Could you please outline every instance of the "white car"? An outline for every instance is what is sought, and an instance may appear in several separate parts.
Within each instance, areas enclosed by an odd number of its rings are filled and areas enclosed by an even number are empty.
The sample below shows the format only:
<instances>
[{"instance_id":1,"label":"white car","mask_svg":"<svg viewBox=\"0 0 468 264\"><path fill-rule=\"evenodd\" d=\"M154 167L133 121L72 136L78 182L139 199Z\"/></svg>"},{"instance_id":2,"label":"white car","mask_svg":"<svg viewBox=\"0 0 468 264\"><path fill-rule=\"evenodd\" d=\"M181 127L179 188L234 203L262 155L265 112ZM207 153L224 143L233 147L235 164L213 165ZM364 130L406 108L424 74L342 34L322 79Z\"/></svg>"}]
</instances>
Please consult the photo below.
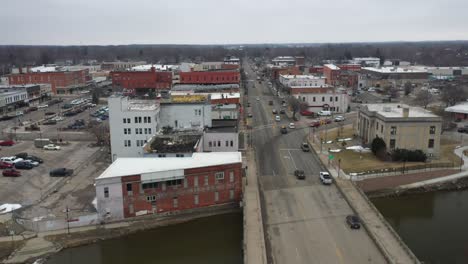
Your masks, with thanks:
<instances>
[{"instance_id":1,"label":"white car","mask_svg":"<svg viewBox=\"0 0 468 264\"><path fill-rule=\"evenodd\" d=\"M50 144L46 145L42 148L45 150L60 150L60 146L58 146L53 144Z\"/></svg>"},{"instance_id":2,"label":"white car","mask_svg":"<svg viewBox=\"0 0 468 264\"><path fill-rule=\"evenodd\" d=\"M332 178L328 172L326 172L322 171L321 173L320 171L320 179L322 183L322 184L327 185L332 184L333 181Z\"/></svg>"},{"instance_id":3,"label":"white car","mask_svg":"<svg viewBox=\"0 0 468 264\"><path fill-rule=\"evenodd\" d=\"M49 106L46 104L42 104L44 105L40 105L36 106L40 109L41 108L46 108Z\"/></svg>"},{"instance_id":4,"label":"white car","mask_svg":"<svg viewBox=\"0 0 468 264\"><path fill-rule=\"evenodd\" d=\"M57 122L65 120L64 119L64 118L60 116L57 116L51 119L56 121L57 121Z\"/></svg>"},{"instance_id":5,"label":"white car","mask_svg":"<svg viewBox=\"0 0 468 264\"><path fill-rule=\"evenodd\" d=\"M340 122L345 120L345 117L343 116L336 116L334 119L335 122Z\"/></svg>"},{"instance_id":6,"label":"white car","mask_svg":"<svg viewBox=\"0 0 468 264\"><path fill-rule=\"evenodd\" d=\"M1 161L5 163L14 164L20 161L24 161L23 160L22 158L17 158L16 156L12 156L10 157L4 157L0 158L0 162Z\"/></svg>"},{"instance_id":7,"label":"white car","mask_svg":"<svg viewBox=\"0 0 468 264\"><path fill-rule=\"evenodd\" d=\"M255 100L260 101L260 98L258 97L255 98L257 99Z\"/></svg>"},{"instance_id":8,"label":"white car","mask_svg":"<svg viewBox=\"0 0 468 264\"><path fill-rule=\"evenodd\" d=\"M289 128L291 129L295 129L295 124L293 123L289 123Z\"/></svg>"},{"instance_id":9,"label":"white car","mask_svg":"<svg viewBox=\"0 0 468 264\"><path fill-rule=\"evenodd\" d=\"M23 161L31 164L35 167L39 166L39 162L31 160L25 160Z\"/></svg>"},{"instance_id":10,"label":"white car","mask_svg":"<svg viewBox=\"0 0 468 264\"><path fill-rule=\"evenodd\" d=\"M281 120L280 116L278 115L275 116L275 121L280 122Z\"/></svg>"},{"instance_id":11,"label":"white car","mask_svg":"<svg viewBox=\"0 0 468 264\"><path fill-rule=\"evenodd\" d=\"M23 116L24 115L23 111L17 111L16 114L16 116Z\"/></svg>"}]
</instances>

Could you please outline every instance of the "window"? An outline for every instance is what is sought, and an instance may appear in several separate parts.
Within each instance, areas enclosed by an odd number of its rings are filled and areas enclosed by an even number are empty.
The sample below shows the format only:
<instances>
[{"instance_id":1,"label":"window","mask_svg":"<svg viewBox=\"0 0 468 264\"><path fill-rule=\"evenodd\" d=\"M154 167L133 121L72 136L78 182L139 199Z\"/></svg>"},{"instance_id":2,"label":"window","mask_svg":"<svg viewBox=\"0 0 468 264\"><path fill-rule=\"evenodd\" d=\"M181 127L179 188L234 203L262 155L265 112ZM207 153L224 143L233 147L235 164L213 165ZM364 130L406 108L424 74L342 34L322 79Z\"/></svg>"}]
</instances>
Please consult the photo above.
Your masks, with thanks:
<instances>
[{"instance_id":1,"label":"window","mask_svg":"<svg viewBox=\"0 0 468 264\"><path fill-rule=\"evenodd\" d=\"M176 208L178 207L178 199L179 198L175 197L173 199L173 207Z\"/></svg>"},{"instance_id":2,"label":"window","mask_svg":"<svg viewBox=\"0 0 468 264\"><path fill-rule=\"evenodd\" d=\"M210 149L212 146L212 141L210 141L208 142Z\"/></svg>"},{"instance_id":3,"label":"window","mask_svg":"<svg viewBox=\"0 0 468 264\"><path fill-rule=\"evenodd\" d=\"M330 102L333 102L333 97L330 97Z\"/></svg>"},{"instance_id":4,"label":"window","mask_svg":"<svg viewBox=\"0 0 468 264\"><path fill-rule=\"evenodd\" d=\"M130 204L129 207L129 213L132 214L134 213L134 208L133 204Z\"/></svg>"},{"instance_id":5,"label":"window","mask_svg":"<svg viewBox=\"0 0 468 264\"><path fill-rule=\"evenodd\" d=\"M104 187L104 196L105 198L109 198L109 188L108 187Z\"/></svg>"},{"instance_id":6,"label":"window","mask_svg":"<svg viewBox=\"0 0 468 264\"><path fill-rule=\"evenodd\" d=\"M338 102L338 96L336 96L335 99L336 102Z\"/></svg>"},{"instance_id":7,"label":"window","mask_svg":"<svg viewBox=\"0 0 468 264\"><path fill-rule=\"evenodd\" d=\"M232 189L230 190L229 191L229 199L233 200L234 198L234 190Z\"/></svg>"},{"instance_id":8,"label":"window","mask_svg":"<svg viewBox=\"0 0 468 264\"><path fill-rule=\"evenodd\" d=\"M135 134L143 134L143 132L142 128L135 128Z\"/></svg>"},{"instance_id":9,"label":"window","mask_svg":"<svg viewBox=\"0 0 468 264\"><path fill-rule=\"evenodd\" d=\"M197 205L199 204L199 196L200 195L196 194L194 196L194 204Z\"/></svg>"},{"instance_id":10,"label":"window","mask_svg":"<svg viewBox=\"0 0 468 264\"><path fill-rule=\"evenodd\" d=\"M326 101L325 100L325 97L322 97L322 102Z\"/></svg>"},{"instance_id":11,"label":"window","mask_svg":"<svg viewBox=\"0 0 468 264\"><path fill-rule=\"evenodd\" d=\"M395 149L396 144L396 140L394 139L390 139L390 148L391 150Z\"/></svg>"},{"instance_id":12,"label":"window","mask_svg":"<svg viewBox=\"0 0 468 264\"><path fill-rule=\"evenodd\" d=\"M221 141L218 141L218 147L221 147Z\"/></svg>"},{"instance_id":13,"label":"window","mask_svg":"<svg viewBox=\"0 0 468 264\"><path fill-rule=\"evenodd\" d=\"M187 188L188 186L188 181L185 177L183 181L184 188Z\"/></svg>"},{"instance_id":14,"label":"window","mask_svg":"<svg viewBox=\"0 0 468 264\"><path fill-rule=\"evenodd\" d=\"M316 102L316 97L314 95L313 99L313 102Z\"/></svg>"},{"instance_id":15,"label":"window","mask_svg":"<svg viewBox=\"0 0 468 264\"><path fill-rule=\"evenodd\" d=\"M224 172L216 172L215 175L216 180L224 180Z\"/></svg>"},{"instance_id":16,"label":"window","mask_svg":"<svg viewBox=\"0 0 468 264\"><path fill-rule=\"evenodd\" d=\"M142 123L142 118L140 117L136 117L134 118L135 122L136 123Z\"/></svg>"},{"instance_id":17,"label":"window","mask_svg":"<svg viewBox=\"0 0 468 264\"><path fill-rule=\"evenodd\" d=\"M166 154L158 154L158 157L166 157Z\"/></svg>"},{"instance_id":18,"label":"window","mask_svg":"<svg viewBox=\"0 0 468 264\"><path fill-rule=\"evenodd\" d=\"M219 200L219 192L217 191L215 191L214 195L215 197L214 198L215 202L218 202Z\"/></svg>"},{"instance_id":19,"label":"window","mask_svg":"<svg viewBox=\"0 0 468 264\"><path fill-rule=\"evenodd\" d=\"M159 187L159 183L157 182L153 182L149 183L143 183L142 185L142 189L155 189Z\"/></svg>"},{"instance_id":20,"label":"window","mask_svg":"<svg viewBox=\"0 0 468 264\"><path fill-rule=\"evenodd\" d=\"M434 148L434 139L429 139L428 144L428 148Z\"/></svg>"},{"instance_id":21,"label":"window","mask_svg":"<svg viewBox=\"0 0 468 264\"><path fill-rule=\"evenodd\" d=\"M148 129L146 128L144 128L144 134L148 134Z\"/></svg>"},{"instance_id":22,"label":"window","mask_svg":"<svg viewBox=\"0 0 468 264\"><path fill-rule=\"evenodd\" d=\"M131 192L132 190L132 184L131 183L127 183L126 186L126 188L127 192Z\"/></svg>"},{"instance_id":23,"label":"window","mask_svg":"<svg viewBox=\"0 0 468 264\"><path fill-rule=\"evenodd\" d=\"M130 124L131 123L131 119L129 118L127 118L127 123Z\"/></svg>"},{"instance_id":24,"label":"window","mask_svg":"<svg viewBox=\"0 0 468 264\"><path fill-rule=\"evenodd\" d=\"M124 146L127 147L131 147L131 141L129 140L124 140Z\"/></svg>"},{"instance_id":25,"label":"window","mask_svg":"<svg viewBox=\"0 0 468 264\"><path fill-rule=\"evenodd\" d=\"M123 123L128 123L126 121L128 120L125 118L123 118Z\"/></svg>"},{"instance_id":26,"label":"window","mask_svg":"<svg viewBox=\"0 0 468 264\"><path fill-rule=\"evenodd\" d=\"M194 176L194 187L198 187L198 176Z\"/></svg>"},{"instance_id":27,"label":"window","mask_svg":"<svg viewBox=\"0 0 468 264\"><path fill-rule=\"evenodd\" d=\"M226 140L225 142L225 146L228 147L229 145L229 141Z\"/></svg>"},{"instance_id":28,"label":"window","mask_svg":"<svg viewBox=\"0 0 468 264\"><path fill-rule=\"evenodd\" d=\"M303 100L304 103L306 99L305 97L302 98Z\"/></svg>"},{"instance_id":29,"label":"window","mask_svg":"<svg viewBox=\"0 0 468 264\"><path fill-rule=\"evenodd\" d=\"M152 134L152 129L150 128L148 128L148 134Z\"/></svg>"},{"instance_id":30,"label":"window","mask_svg":"<svg viewBox=\"0 0 468 264\"><path fill-rule=\"evenodd\" d=\"M149 115L147 118L147 122L150 123L151 123L151 117Z\"/></svg>"},{"instance_id":31,"label":"window","mask_svg":"<svg viewBox=\"0 0 468 264\"><path fill-rule=\"evenodd\" d=\"M392 135L396 135L397 129L397 127L393 126L392 125L390 134Z\"/></svg>"},{"instance_id":32,"label":"window","mask_svg":"<svg viewBox=\"0 0 468 264\"><path fill-rule=\"evenodd\" d=\"M184 157L184 154L176 154L176 157Z\"/></svg>"},{"instance_id":33,"label":"window","mask_svg":"<svg viewBox=\"0 0 468 264\"><path fill-rule=\"evenodd\" d=\"M230 144L230 146L233 147L233 141L231 139Z\"/></svg>"},{"instance_id":34,"label":"window","mask_svg":"<svg viewBox=\"0 0 468 264\"><path fill-rule=\"evenodd\" d=\"M150 196L147 196L146 198L148 202L151 202L156 200L156 196L154 195Z\"/></svg>"},{"instance_id":35,"label":"window","mask_svg":"<svg viewBox=\"0 0 468 264\"><path fill-rule=\"evenodd\" d=\"M177 186L182 184L182 179L177 179L179 180L174 180L166 181L166 185L169 186Z\"/></svg>"},{"instance_id":36,"label":"window","mask_svg":"<svg viewBox=\"0 0 468 264\"><path fill-rule=\"evenodd\" d=\"M230 171L229 174L229 180L230 182L234 182L234 171Z\"/></svg>"},{"instance_id":37,"label":"window","mask_svg":"<svg viewBox=\"0 0 468 264\"><path fill-rule=\"evenodd\" d=\"M435 126L431 126L430 129L430 134L435 134L436 128Z\"/></svg>"},{"instance_id":38,"label":"window","mask_svg":"<svg viewBox=\"0 0 468 264\"><path fill-rule=\"evenodd\" d=\"M209 176L207 175L205 176L204 177L204 185L207 186L208 186L208 181L209 177L208 179Z\"/></svg>"}]
</instances>

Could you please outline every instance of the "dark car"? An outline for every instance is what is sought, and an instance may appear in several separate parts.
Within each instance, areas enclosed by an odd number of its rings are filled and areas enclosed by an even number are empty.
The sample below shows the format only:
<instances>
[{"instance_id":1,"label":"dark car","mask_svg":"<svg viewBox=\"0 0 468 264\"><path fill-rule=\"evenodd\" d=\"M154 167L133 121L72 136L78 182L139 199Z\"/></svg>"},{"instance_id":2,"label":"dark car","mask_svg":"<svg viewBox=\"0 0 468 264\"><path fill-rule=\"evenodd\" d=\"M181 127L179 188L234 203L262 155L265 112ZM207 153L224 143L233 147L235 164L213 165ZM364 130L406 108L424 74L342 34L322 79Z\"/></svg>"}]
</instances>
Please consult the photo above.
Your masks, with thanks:
<instances>
[{"instance_id":1,"label":"dark car","mask_svg":"<svg viewBox=\"0 0 468 264\"><path fill-rule=\"evenodd\" d=\"M280 112L280 114L285 114L285 109L281 109Z\"/></svg>"},{"instance_id":2,"label":"dark car","mask_svg":"<svg viewBox=\"0 0 468 264\"><path fill-rule=\"evenodd\" d=\"M35 162L43 163L43 160L40 158L36 156L32 155L29 155L24 158L23 159L28 160L37 161Z\"/></svg>"},{"instance_id":3,"label":"dark car","mask_svg":"<svg viewBox=\"0 0 468 264\"><path fill-rule=\"evenodd\" d=\"M56 113L54 112L45 112L45 115L53 115Z\"/></svg>"},{"instance_id":4,"label":"dark car","mask_svg":"<svg viewBox=\"0 0 468 264\"><path fill-rule=\"evenodd\" d=\"M248 113L248 116L249 118L253 117L252 113Z\"/></svg>"},{"instance_id":5,"label":"dark car","mask_svg":"<svg viewBox=\"0 0 468 264\"><path fill-rule=\"evenodd\" d=\"M301 149L305 152L309 152L310 151L310 147L308 143L307 142L303 142L301 145Z\"/></svg>"},{"instance_id":6,"label":"dark car","mask_svg":"<svg viewBox=\"0 0 468 264\"><path fill-rule=\"evenodd\" d=\"M69 104L64 104L62 107L62 109L69 109L73 107L73 105Z\"/></svg>"},{"instance_id":7,"label":"dark car","mask_svg":"<svg viewBox=\"0 0 468 264\"><path fill-rule=\"evenodd\" d=\"M15 156L18 158L26 159L26 158L28 155L28 153L24 152L23 153L19 153L14 155Z\"/></svg>"},{"instance_id":8,"label":"dark car","mask_svg":"<svg viewBox=\"0 0 468 264\"><path fill-rule=\"evenodd\" d=\"M0 121L3 121L10 120L14 118L14 116L10 116L7 115L0 117Z\"/></svg>"},{"instance_id":9,"label":"dark car","mask_svg":"<svg viewBox=\"0 0 468 264\"><path fill-rule=\"evenodd\" d=\"M53 125L57 124L57 121L55 120L50 119L48 120L47 120L43 122L42 121L42 125Z\"/></svg>"},{"instance_id":10,"label":"dark car","mask_svg":"<svg viewBox=\"0 0 468 264\"><path fill-rule=\"evenodd\" d=\"M295 175L297 179L305 179L305 174L303 170L295 170L294 172L294 176Z\"/></svg>"},{"instance_id":11,"label":"dark car","mask_svg":"<svg viewBox=\"0 0 468 264\"><path fill-rule=\"evenodd\" d=\"M468 133L468 129L464 127L460 127L462 128L458 128L457 131L460 133Z\"/></svg>"},{"instance_id":12,"label":"dark car","mask_svg":"<svg viewBox=\"0 0 468 264\"><path fill-rule=\"evenodd\" d=\"M346 216L346 222L350 227L352 229L359 229L361 225L361 222L358 216L354 215L350 215Z\"/></svg>"},{"instance_id":13,"label":"dark car","mask_svg":"<svg viewBox=\"0 0 468 264\"><path fill-rule=\"evenodd\" d=\"M8 169L13 168L13 164L11 163L4 162L0 161L0 169Z\"/></svg>"},{"instance_id":14,"label":"dark car","mask_svg":"<svg viewBox=\"0 0 468 264\"><path fill-rule=\"evenodd\" d=\"M37 111L38 109L38 107L34 106L30 107L28 109L29 112Z\"/></svg>"},{"instance_id":15,"label":"dark car","mask_svg":"<svg viewBox=\"0 0 468 264\"><path fill-rule=\"evenodd\" d=\"M50 176L53 177L71 176L73 174L73 170L72 169L62 168L58 168L51 170L49 173Z\"/></svg>"},{"instance_id":16,"label":"dark car","mask_svg":"<svg viewBox=\"0 0 468 264\"><path fill-rule=\"evenodd\" d=\"M0 146L12 146L16 143L12 140L3 140L5 141L0 141Z\"/></svg>"},{"instance_id":17,"label":"dark car","mask_svg":"<svg viewBox=\"0 0 468 264\"><path fill-rule=\"evenodd\" d=\"M20 161L15 163L15 168L18 169L29 169L27 170L34 168L34 165L28 162L24 161Z\"/></svg>"},{"instance_id":18,"label":"dark car","mask_svg":"<svg viewBox=\"0 0 468 264\"><path fill-rule=\"evenodd\" d=\"M3 176L8 177L17 177L21 176L21 175L20 171L18 171L14 169L7 169L2 172L2 174Z\"/></svg>"},{"instance_id":19,"label":"dark car","mask_svg":"<svg viewBox=\"0 0 468 264\"><path fill-rule=\"evenodd\" d=\"M287 134L288 131L287 130L286 126L282 126L280 131L281 131L282 134Z\"/></svg>"}]
</instances>

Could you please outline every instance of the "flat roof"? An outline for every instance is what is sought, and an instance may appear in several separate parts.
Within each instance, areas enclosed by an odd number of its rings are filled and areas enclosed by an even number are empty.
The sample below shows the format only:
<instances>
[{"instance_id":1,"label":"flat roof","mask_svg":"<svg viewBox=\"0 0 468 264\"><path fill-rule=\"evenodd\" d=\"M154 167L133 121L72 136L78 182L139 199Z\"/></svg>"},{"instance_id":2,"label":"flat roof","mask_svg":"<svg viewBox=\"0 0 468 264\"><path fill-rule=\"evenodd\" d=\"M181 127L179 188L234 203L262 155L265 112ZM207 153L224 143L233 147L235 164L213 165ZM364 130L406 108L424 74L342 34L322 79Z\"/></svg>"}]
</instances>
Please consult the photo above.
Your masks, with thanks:
<instances>
[{"instance_id":1,"label":"flat roof","mask_svg":"<svg viewBox=\"0 0 468 264\"><path fill-rule=\"evenodd\" d=\"M357 58L353 58L353 60L366 61L366 60L369 61L378 61L376 60L380 61L380 58L376 57L355 57Z\"/></svg>"},{"instance_id":2,"label":"flat roof","mask_svg":"<svg viewBox=\"0 0 468 264\"><path fill-rule=\"evenodd\" d=\"M206 90L211 91L227 89L239 89L239 84L216 84L212 85L192 84L176 84L172 87L171 91L201 91Z\"/></svg>"},{"instance_id":3,"label":"flat roof","mask_svg":"<svg viewBox=\"0 0 468 264\"><path fill-rule=\"evenodd\" d=\"M324 67L327 67L333 70L339 70L341 69L337 66L333 64L325 64Z\"/></svg>"},{"instance_id":4,"label":"flat roof","mask_svg":"<svg viewBox=\"0 0 468 264\"><path fill-rule=\"evenodd\" d=\"M149 71L153 67L156 69L154 70L163 71L169 71L177 68L179 66L175 65L169 65L151 64L144 64L146 65L141 65L135 66L130 69L130 71Z\"/></svg>"},{"instance_id":5,"label":"flat roof","mask_svg":"<svg viewBox=\"0 0 468 264\"><path fill-rule=\"evenodd\" d=\"M379 67L381 68L373 67L363 67L362 69L374 72L383 73L427 73L427 70L425 69L410 67L396 67L390 66L392 67Z\"/></svg>"},{"instance_id":6,"label":"flat roof","mask_svg":"<svg viewBox=\"0 0 468 264\"><path fill-rule=\"evenodd\" d=\"M240 93L211 93L211 99L228 99L232 98L237 99L235 98L240 98Z\"/></svg>"},{"instance_id":7,"label":"flat roof","mask_svg":"<svg viewBox=\"0 0 468 264\"><path fill-rule=\"evenodd\" d=\"M183 104L198 103L204 103L208 101L208 96L204 94L185 94L187 93L181 94L177 94L171 95L170 98L165 99L161 99L161 103Z\"/></svg>"},{"instance_id":8,"label":"flat roof","mask_svg":"<svg viewBox=\"0 0 468 264\"><path fill-rule=\"evenodd\" d=\"M157 158L153 157L133 158L118 158L98 177L95 179L102 179L126 176L131 175L137 175L150 174L159 172L179 170L205 167L238 163L242 163L242 157L240 152L213 152L209 153L195 153L190 157L177 157ZM167 175L162 174L158 174L159 177L163 178Z\"/></svg>"},{"instance_id":9,"label":"flat roof","mask_svg":"<svg viewBox=\"0 0 468 264\"><path fill-rule=\"evenodd\" d=\"M387 104L363 104L368 110L372 112L376 112L381 115L385 117L392 118L399 118L403 117L403 108L409 108L409 118L427 117L434 118L440 117L423 108L419 107L413 107L405 104L389 103Z\"/></svg>"},{"instance_id":10,"label":"flat roof","mask_svg":"<svg viewBox=\"0 0 468 264\"><path fill-rule=\"evenodd\" d=\"M39 66L37 67L33 67L28 70L31 72L55 72L57 67L55 66Z\"/></svg>"},{"instance_id":11,"label":"flat roof","mask_svg":"<svg viewBox=\"0 0 468 264\"><path fill-rule=\"evenodd\" d=\"M315 80L324 79L326 78L321 76L307 75L282 75L280 74L281 77L289 79L306 79Z\"/></svg>"},{"instance_id":12,"label":"flat roof","mask_svg":"<svg viewBox=\"0 0 468 264\"><path fill-rule=\"evenodd\" d=\"M468 114L468 102L464 102L459 104L445 108L445 111L448 112L459 113Z\"/></svg>"}]
</instances>

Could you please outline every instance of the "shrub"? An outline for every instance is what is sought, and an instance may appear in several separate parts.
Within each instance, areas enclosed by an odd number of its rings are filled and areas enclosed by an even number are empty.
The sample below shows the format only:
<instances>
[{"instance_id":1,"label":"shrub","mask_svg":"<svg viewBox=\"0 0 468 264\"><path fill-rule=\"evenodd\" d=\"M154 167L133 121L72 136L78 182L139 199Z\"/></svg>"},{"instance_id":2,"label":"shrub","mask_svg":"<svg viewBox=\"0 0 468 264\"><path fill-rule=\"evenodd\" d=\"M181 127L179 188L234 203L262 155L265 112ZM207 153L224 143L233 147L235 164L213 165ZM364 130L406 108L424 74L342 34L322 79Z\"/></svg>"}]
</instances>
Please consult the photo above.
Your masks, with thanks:
<instances>
[{"instance_id":1,"label":"shrub","mask_svg":"<svg viewBox=\"0 0 468 264\"><path fill-rule=\"evenodd\" d=\"M392 160L394 161L398 161L419 162L424 162L427 160L427 156L423 151L419 150L396 149L395 149L392 153Z\"/></svg>"},{"instance_id":2,"label":"shrub","mask_svg":"<svg viewBox=\"0 0 468 264\"><path fill-rule=\"evenodd\" d=\"M375 137L371 144L371 149L374 155L377 155L378 153L385 152L386 150L386 145L385 141L381 138L379 137Z\"/></svg>"}]
</instances>

